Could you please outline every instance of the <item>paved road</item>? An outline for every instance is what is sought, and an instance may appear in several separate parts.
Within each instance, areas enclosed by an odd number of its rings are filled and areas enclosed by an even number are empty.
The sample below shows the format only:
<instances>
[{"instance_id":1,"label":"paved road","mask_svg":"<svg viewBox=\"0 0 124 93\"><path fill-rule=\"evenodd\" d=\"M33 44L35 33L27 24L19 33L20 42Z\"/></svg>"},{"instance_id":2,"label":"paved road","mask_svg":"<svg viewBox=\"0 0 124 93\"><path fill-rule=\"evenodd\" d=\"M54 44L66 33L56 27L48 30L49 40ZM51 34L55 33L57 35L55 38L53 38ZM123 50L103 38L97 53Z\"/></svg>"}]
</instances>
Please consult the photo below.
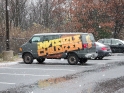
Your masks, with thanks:
<instances>
[{"instance_id":1,"label":"paved road","mask_svg":"<svg viewBox=\"0 0 124 93\"><path fill-rule=\"evenodd\" d=\"M85 93L92 93L94 92L91 92L91 88L89 90L88 86L85 85L86 84L92 85L94 81L98 81L101 79L107 79L111 77L116 78L124 75L123 70L124 72L122 65L123 66L124 57L122 55L118 56L114 55L116 56L107 57L102 60L90 60L84 65L69 65L66 60L47 60L46 59L45 64L38 64L35 62L32 64L25 64L22 62L19 63L19 64L7 66L0 67L0 93L3 91L6 93L5 91L9 91L9 93L15 93L13 92L24 93L60 93L60 89L61 91L61 93L65 93L61 90L65 89L65 92L69 93L81 93L81 91L85 91ZM119 70L120 73L118 75L114 75L116 72L117 74ZM92 90L93 91L99 91L99 89L95 89L97 90ZM111 71L110 68L116 68L116 70L111 69ZM118 66L121 62L121 66L118 67ZM74 87L77 87L74 92ZM108 72L103 73L101 72L106 71ZM56 80L51 79L53 78L56 78ZM83 77L83 83L82 81L81 77L82 79ZM47 81L42 81L45 80L48 79ZM56 83L54 86L53 83ZM25 91L29 91L30 92L25 92ZM91 73L93 74L88 74ZM111 75L106 75L109 74ZM62 78L57 78L60 77ZM61 82L63 83L58 83ZM41 91L43 92L38 92ZM86 92L89 91L90 91L90 92ZM82 87L83 85L83 89Z\"/></svg>"}]
</instances>

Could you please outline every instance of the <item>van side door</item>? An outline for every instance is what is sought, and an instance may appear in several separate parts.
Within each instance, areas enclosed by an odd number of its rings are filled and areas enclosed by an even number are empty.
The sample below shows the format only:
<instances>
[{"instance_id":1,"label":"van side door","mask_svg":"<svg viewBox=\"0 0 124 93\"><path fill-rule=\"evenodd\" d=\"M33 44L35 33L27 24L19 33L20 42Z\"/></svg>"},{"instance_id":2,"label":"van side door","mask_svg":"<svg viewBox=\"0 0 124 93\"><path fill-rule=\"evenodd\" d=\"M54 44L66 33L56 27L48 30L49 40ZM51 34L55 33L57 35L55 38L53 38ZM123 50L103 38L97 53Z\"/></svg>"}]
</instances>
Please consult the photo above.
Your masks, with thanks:
<instances>
[{"instance_id":1,"label":"van side door","mask_svg":"<svg viewBox=\"0 0 124 93\"><path fill-rule=\"evenodd\" d=\"M59 44L59 42L60 41L56 40L60 38L60 35L45 35L47 36L43 36L43 41L45 45L45 49L46 48L44 52L46 53L45 57L48 58L61 58L62 57L62 53L59 52L61 51L56 50L56 48ZM53 43L54 41L54 45Z\"/></svg>"},{"instance_id":2,"label":"van side door","mask_svg":"<svg viewBox=\"0 0 124 93\"><path fill-rule=\"evenodd\" d=\"M42 38L41 36L34 36L29 40L29 44L28 48L30 52L31 54L32 52L33 57L36 57L34 58L38 57L38 51L37 53L38 47L37 43L42 41L41 37Z\"/></svg>"}]
</instances>

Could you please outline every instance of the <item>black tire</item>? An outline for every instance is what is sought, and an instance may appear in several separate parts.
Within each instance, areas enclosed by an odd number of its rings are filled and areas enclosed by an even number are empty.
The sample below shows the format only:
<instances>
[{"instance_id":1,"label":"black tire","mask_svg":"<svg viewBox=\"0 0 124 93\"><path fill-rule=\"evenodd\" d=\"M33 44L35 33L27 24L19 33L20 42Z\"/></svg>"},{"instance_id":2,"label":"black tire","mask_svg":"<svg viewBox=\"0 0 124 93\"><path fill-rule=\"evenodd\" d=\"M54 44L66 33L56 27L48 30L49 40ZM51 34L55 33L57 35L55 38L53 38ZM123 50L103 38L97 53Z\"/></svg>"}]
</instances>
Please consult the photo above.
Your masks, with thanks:
<instances>
[{"instance_id":1,"label":"black tire","mask_svg":"<svg viewBox=\"0 0 124 93\"><path fill-rule=\"evenodd\" d=\"M38 63L42 64L45 60L45 58L38 58L36 59Z\"/></svg>"},{"instance_id":2,"label":"black tire","mask_svg":"<svg viewBox=\"0 0 124 93\"><path fill-rule=\"evenodd\" d=\"M95 58L93 59L96 60L97 60L98 57L97 57Z\"/></svg>"},{"instance_id":3,"label":"black tire","mask_svg":"<svg viewBox=\"0 0 124 93\"><path fill-rule=\"evenodd\" d=\"M87 58L80 58L80 64L84 64L89 60Z\"/></svg>"},{"instance_id":4,"label":"black tire","mask_svg":"<svg viewBox=\"0 0 124 93\"><path fill-rule=\"evenodd\" d=\"M72 65L76 65L78 63L79 59L77 56L78 55L73 54L69 54L67 59L69 64Z\"/></svg>"},{"instance_id":5,"label":"black tire","mask_svg":"<svg viewBox=\"0 0 124 93\"><path fill-rule=\"evenodd\" d=\"M27 53L23 55L23 59L24 63L29 64L31 64L33 61L33 56L29 53Z\"/></svg>"},{"instance_id":6,"label":"black tire","mask_svg":"<svg viewBox=\"0 0 124 93\"><path fill-rule=\"evenodd\" d=\"M104 58L102 57L98 57L99 60L102 60Z\"/></svg>"}]
</instances>

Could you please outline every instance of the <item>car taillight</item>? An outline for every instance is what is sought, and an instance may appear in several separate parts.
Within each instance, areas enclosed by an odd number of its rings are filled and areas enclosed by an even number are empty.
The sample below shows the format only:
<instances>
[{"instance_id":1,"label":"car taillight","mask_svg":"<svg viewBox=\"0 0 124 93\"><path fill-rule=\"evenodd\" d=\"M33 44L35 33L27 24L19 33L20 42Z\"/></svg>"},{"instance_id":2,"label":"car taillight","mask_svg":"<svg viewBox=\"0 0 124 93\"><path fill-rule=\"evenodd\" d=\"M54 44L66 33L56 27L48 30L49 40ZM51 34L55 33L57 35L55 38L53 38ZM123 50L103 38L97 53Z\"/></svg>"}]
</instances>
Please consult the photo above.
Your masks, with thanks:
<instances>
[{"instance_id":1,"label":"car taillight","mask_svg":"<svg viewBox=\"0 0 124 93\"><path fill-rule=\"evenodd\" d=\"M83 48L87 48L89 46L87 44L83 44Z\"/></svg>"},{"instance_id":2,"label":"car taillight","mask_svg":"<svg viewBox=\"0 0 124 93\"><path fill-rule=\"evenodd\" d=\"M107 48L106 47L102 47L101 50L107 50Z\"/></svg>"}]
</instances>

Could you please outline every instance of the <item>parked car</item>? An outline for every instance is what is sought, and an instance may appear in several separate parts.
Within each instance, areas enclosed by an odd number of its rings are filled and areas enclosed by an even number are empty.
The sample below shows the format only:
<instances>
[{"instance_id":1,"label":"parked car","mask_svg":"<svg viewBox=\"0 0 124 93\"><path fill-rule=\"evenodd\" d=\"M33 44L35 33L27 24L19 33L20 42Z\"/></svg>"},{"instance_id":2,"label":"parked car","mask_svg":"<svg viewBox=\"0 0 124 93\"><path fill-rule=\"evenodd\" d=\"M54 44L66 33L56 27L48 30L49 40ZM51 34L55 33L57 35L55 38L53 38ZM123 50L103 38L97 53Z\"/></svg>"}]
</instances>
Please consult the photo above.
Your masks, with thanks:
<instances>
[{"instance_id":1,"label":"parked car","mask_svg":"<svg viewBox=\"0 0 124 93\"><path fill-rule=\"evenodd\" d=\"M119 39L109 38L111 39L101 39L97 41L106 45L109 45L112 51L112 53L124 53L124 41Z\"/></svg>"},{"instance_id":2,"label":"parked car","mask_svg":"<svg viewBox=\"0 0 124 93\"><path fill-rule=\"evenodd\" d=\"M101 60L106 56L111 56L112 51L111 51L110 47L101 43L97 42L96 43L96 51L98 54L98 56L94 59L100 59Z\"/></svg>"}]
</instances>

